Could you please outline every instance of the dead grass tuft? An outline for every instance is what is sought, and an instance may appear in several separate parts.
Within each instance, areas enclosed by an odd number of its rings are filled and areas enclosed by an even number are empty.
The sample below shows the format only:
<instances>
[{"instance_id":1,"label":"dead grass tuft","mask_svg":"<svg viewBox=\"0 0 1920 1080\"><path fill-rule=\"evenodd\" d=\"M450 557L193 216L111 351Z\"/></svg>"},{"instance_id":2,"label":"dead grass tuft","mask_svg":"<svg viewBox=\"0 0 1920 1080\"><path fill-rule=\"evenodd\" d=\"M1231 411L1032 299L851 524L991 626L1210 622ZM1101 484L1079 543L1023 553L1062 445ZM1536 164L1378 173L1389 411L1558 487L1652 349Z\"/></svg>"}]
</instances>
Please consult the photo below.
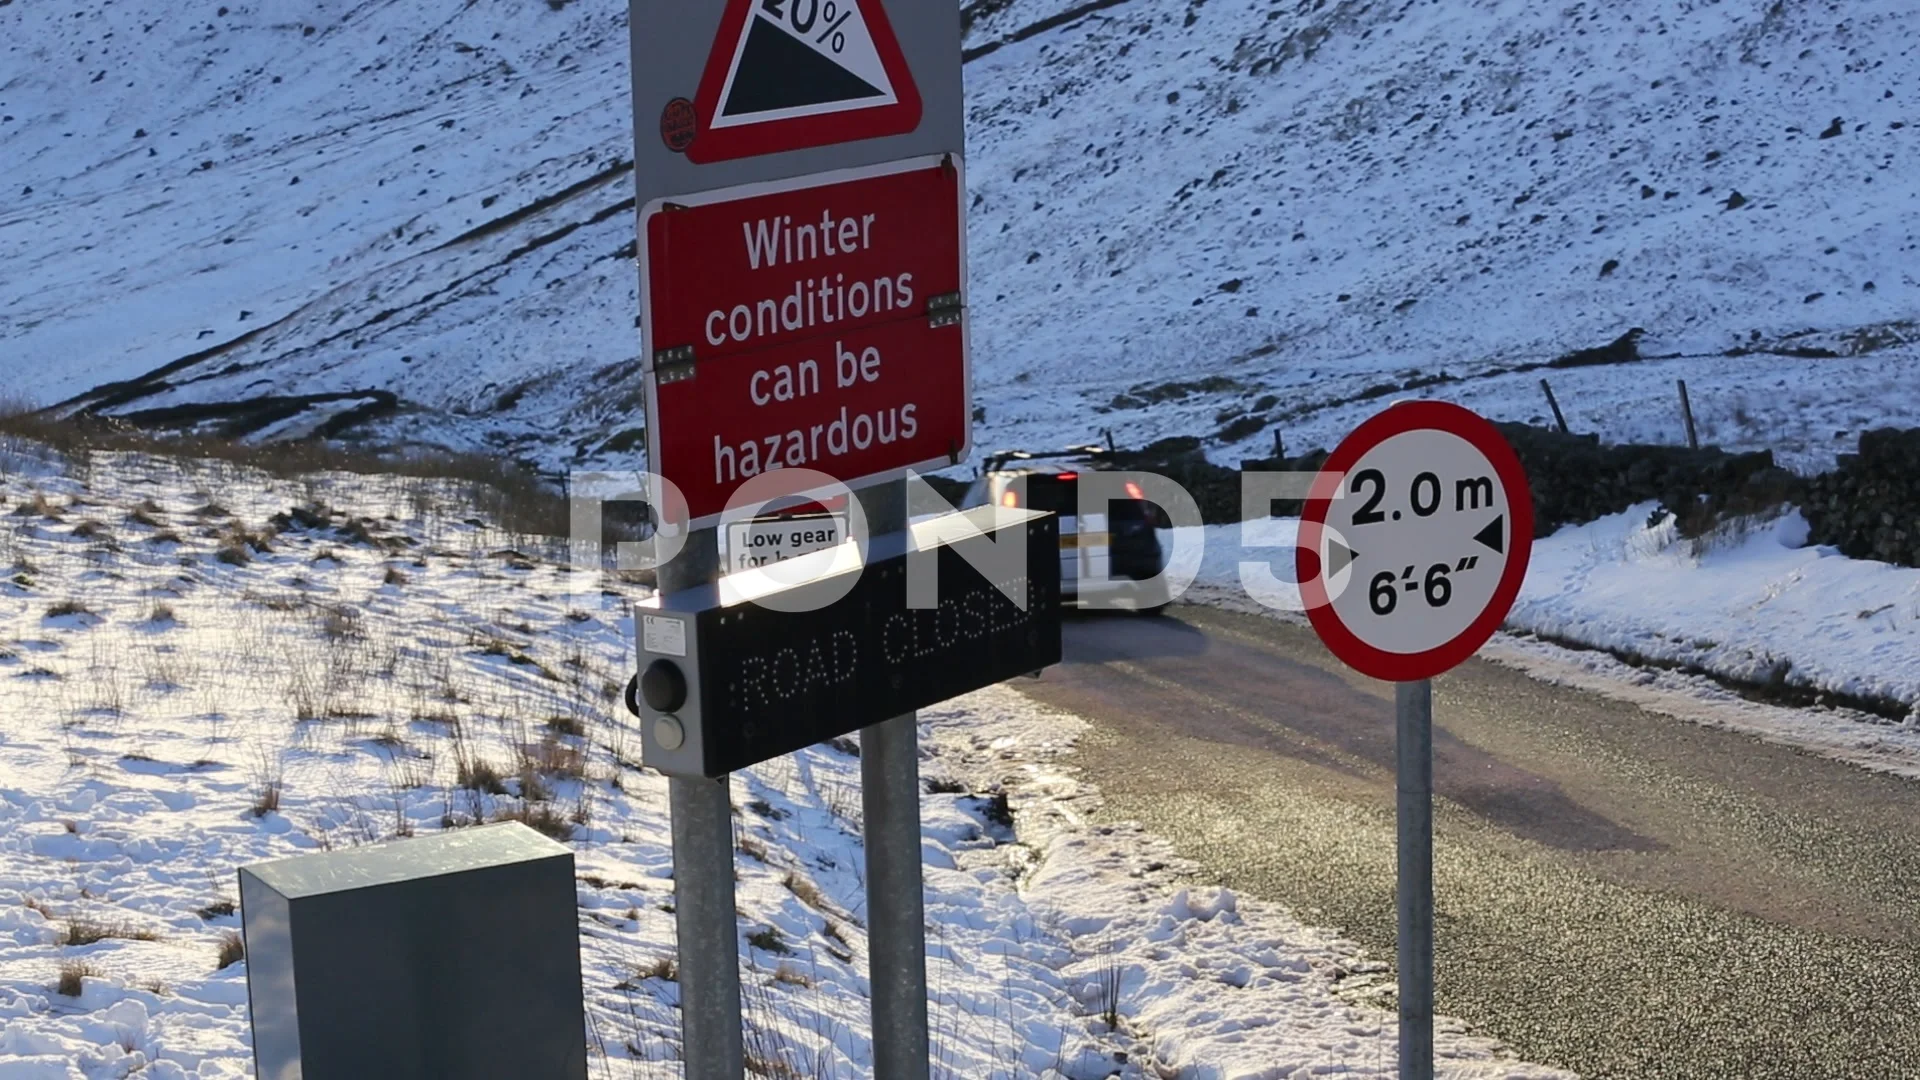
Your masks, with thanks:
<instances>
[{"instance_id":1,"label":"dead grass tuft","mask_svg":"<svg viewBox=\"0 0 1920 1080\"><path fill-rule=\"evenodd\" d=\"M747 941L753 947L765 952L783 955L790 955L792 951L780 936L778 929L773 926L769 926L745 936Z\"/></svg>"},{"instance_id":2,"label":"dead grass tuft","mask_svg":"<svg viewBox=\"0 0 1920 1080\"><path fill-rule=\"evenodd\" d=\"M208 920L221 917L232 916L236 910L236 904L230 900L221 900L196 909L196 913L201 919Z\"/></svg>"},{"instance_id":3,"label":"dead grass tuft","mask_svg":"<svg viewBox=\"0 0 1920 1080\"><path fill-rule=\"evenodd\" d=\"M65 516L64 508L53 502L44 492L35 492L31 500L23 504L15 510L15 515L25 517L36 516L49 521L63 521Z\"/></svg>"},{"instance_id":4,"label":"dead grass tuft","mask_svg":"<svg viewBox=\"0 0 1920 1080\"><path fill-rule=\"evenodd\" d=\"M520 806L497 811L491 820L495 822L508 821L517 821L555 840L565 842L572 837L573 825L562 812L551 803L543 802L523 802Z\"/></svg>"},{"instance_id":5,"label":"dead grass tuft","mask_svg":"<svg viewBox=\"0 0 1920 1080\"><path fill-rule=\"evenodd\" d=\"M827 899L816 883L795 871L790 871L783 877L783 885L801 902L818 911L826 912L831 909Z\"/></svg>"},{"instance_id":6,"label":"dead grass tuft","mask_svg":"<svg viewBox=\"0 0 1920 1080\"><path fill-rule=\"evenodd\" d=\"M390 586L403 587L411 583L408 575L398 568L390 566L385 569L383 584Z\"/></svg>"},{"instance_id":7,"label":"dead grass tuft","mask_svg":"<svg viewBox=\"0 0 1920 1080\"><path fill-rule=\"evenodd\" d=\"M738 837L736 846L739 852L764 864L768 861L768 849L763 842L749 833L741 832Z\"/></svg>"},{"instance_id":8,"label":"dead grass tuft","mask_svg":"<svg viewBox=\"0 0 1920 1080\"><path fill-rule=\"evenodd\" d=\"M505 794L504 778L501 772L490 762L482 758L476 757L459 761L456 771L457 786L491 794Z\"/></svg>"},{"instance_id":9,"label":"dead grass tuft","mask_svg":"<svg viewBox=\"0 0 1920 1080\"><path fill-rule=\"evenodd\" d=\"M154 931L124 923L106 923L82 917L76 917L69 920L59 940L60 944L70 946L90 945L100 941L112 939L150 942L159 940L159 935Z\"/></svg>"},{"instance_id":10,"label":"dead grass tuft","mask_svg":"<svg viewBox=\"0 0 1920 1080\"><path fill-rule=\"evenodd\" d=\"M530 760L523 760L521 769L517 777L519 798L531 801L550 801L554 796L552 789L543 779Z\"/></svg>"},{"instance_id":11,"label":"dead grass tuft","mask_svg":"<svg viewBox=\"0 0 1920 1080\"><path fill-rule=\"evenodd\" d=\"M782 1058L765 1055L749 1051L744 1055L743 1066L745 1072L771 1080L804 1080L803 1074L795 1067ZM549 0L550 7L554 0Z\"/></svg>"},{"instance_id":12,"label":"dead grass tuft","mask_svg":"<svg viewBox=\"0 0 1920 1080\"><path fill-rule=\"evenodd\" d=\"M584 778L588 755L584 747L563 741L555 730L527 749L528 762L537 772L546 776L568 779Z\"/></svg>"},{"instance_id":13,"label":"dead grass tuft","mask_svg":"<svg viewBox=\"0 0 1920 1080\"><path fill-rule=\"evenodd\" d=\"M222 934L217 947L217 959L216 970L222 970L245 959L245 939L239 931L228 930Z\"/></svg>"},{"instance_id":14,"label":"dead grass tuft","mask_svg":"<svg viewBox=\"0 0 1920 1080\"><path fill-rule=\"evenodd\" d=\"M777 966L772 978L774 983L810 989L815 985L813 979L787 962L782 962Z\"/></svg>"},{"instance_id":15,"label":"dead grass tuft","mask_svg":"<svg viewBox=\"0 0 1920 1080\"><path fill-rule=\"evenodd\" d=\"M823 935L834 942L838 942L838 946L829 944L826 948L829 954L843 963L852 963L854 959L851 942L847 939L844 929L834 920L828 919L823 930Z\"/></svg>"},{"instance_id":16,"label":"dead grass tuft","mask_svg":"<svg viewBox=\"0 0 1920 1080\"><path fill-rule=\"evenodd\" d=\"M55 989L60 995L72 998L78 998L83 991L85 977L102 977L104 973L101 969L85 960L76 958L71 958L60 961Z\"/></svg>"},{"instance_id":17,"label":"dead grass tuft","mask_svg":"<svg viewBox=\"0 0 1920 1080\"><path fill-rule=\"evenodd\" d=\"M50 605L46 612L47 618L56 618L72 616L90 616L95 613L83 603L74 599L69 599Z\"/></svg>"},{"instance_id":18,"label":"dead grass tuft","mask_svg":"<svg viewBox=\"0 0 1920 1080\"><path fill-rule=\"evenodd\" d=\"M672 955L662 955L650 964L636 968L634 975L616 985L615 989L624 990L638 989L641 982L649 979L672 982L677 980L677 962Z\"/></svg>"}]
</instances>

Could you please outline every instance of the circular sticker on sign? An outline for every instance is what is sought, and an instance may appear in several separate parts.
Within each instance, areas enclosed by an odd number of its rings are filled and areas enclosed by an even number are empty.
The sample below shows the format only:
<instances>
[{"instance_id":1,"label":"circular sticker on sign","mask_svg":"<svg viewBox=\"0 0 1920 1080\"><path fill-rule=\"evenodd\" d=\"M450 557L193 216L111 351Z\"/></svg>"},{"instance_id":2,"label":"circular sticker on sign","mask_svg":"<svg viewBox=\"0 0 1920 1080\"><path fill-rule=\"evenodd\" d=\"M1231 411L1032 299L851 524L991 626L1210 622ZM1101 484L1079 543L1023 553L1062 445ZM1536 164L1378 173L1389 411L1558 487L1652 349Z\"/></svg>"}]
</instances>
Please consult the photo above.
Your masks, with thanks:
<instances>
[{"instance_id":1,"label":"circular sticker on sign","mask_svg":"<svg viewBox=\"0 0 1920 1080\"><path fill-rule=\"evenodd\" d=\"M685 98L674 98L667 103L663 110L660 123L661 136L668 149L676 153L683 153L692 145L698 132L698 119L693 103Z\"/></svg>"},{"instance_id":2,"label":"circular sticker on sign","mask_svg":"<svg viewBox=\"0 0 1920 1080\"><path fill-rule=\"evenodd\" d=\"M1442 673L1469 657L1497 631L1519 592L1530 554L1533 525L1531 498L1523 468L1508 443L1487 420L1460 406L1437 401L1398 404L1364 422L1337 447L1318 474L1302 514L1296 568L1310 621L1330 652L1361 673L1388 681L1416 681Z\"/></svg>"}]
</instances>

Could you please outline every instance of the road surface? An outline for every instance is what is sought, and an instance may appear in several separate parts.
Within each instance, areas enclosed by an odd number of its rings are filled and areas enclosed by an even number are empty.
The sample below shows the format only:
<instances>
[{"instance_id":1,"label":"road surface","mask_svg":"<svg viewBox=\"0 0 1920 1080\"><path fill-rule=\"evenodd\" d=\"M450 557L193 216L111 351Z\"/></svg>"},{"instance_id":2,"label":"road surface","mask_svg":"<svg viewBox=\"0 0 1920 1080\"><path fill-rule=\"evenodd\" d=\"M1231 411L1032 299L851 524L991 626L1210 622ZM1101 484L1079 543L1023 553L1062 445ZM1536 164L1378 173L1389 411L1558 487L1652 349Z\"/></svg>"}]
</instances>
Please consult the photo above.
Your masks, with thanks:
<instances>
[{"instance_id":1,"label":"road surface","mask_svg":"<svg viewBox=\"0 0 1920 1080\"><path fill-rule=\"evenodd\" d=\"M1474 660L1435 682L1437 1007L1532 1059L1602 1078L1920 1078L1920 785L1549 684ZM1069 616L1064 663L1022 689L1094 722L1077 762L1105 794L1104 817L1142 821L1200 864L1207 879L1286 905L1305 921L1338 929L1389 963L1394 955L1393 688L1345 671L1305 628L1261 616L1183 605L1159 619L1134 615Z\"/></svg>"}]
</instances>

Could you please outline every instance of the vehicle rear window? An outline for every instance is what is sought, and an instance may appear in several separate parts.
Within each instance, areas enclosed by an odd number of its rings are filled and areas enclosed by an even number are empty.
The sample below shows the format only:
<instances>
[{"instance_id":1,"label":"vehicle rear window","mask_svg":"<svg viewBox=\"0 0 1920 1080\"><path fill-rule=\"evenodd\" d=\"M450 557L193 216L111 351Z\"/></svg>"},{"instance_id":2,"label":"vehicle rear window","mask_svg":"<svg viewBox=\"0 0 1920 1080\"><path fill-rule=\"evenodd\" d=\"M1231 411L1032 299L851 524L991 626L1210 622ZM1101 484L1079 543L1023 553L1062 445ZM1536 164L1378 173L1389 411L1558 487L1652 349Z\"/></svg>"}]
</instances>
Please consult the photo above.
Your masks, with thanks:
<instances>
[{"instance_id":1,"label":"vehicle rear window","mask_svg":"<svg viewBox=\"0 0 1920 1080\"><path fill-rule=\"evenodd\" d=\"M1025 477L1025 505L1031 509L1066 516L1078 515L1078 478L1063 479L1053 474L1035 473ZM1153 516L1150 505L1142 501L1123 497L1110 500L1106 511L1111 519L1119 523L1146 520Z\"/></svg>"},{"instance_id":2,"label":"vehicle rear window","mask_svg":"<svg viewBox=\"0 0 1920 1080\"><path fill-rule=\"evenodd\" d=\"M1025 478L1026 489L1025 498L1027 507L1033 510L1065 516L1077 514L1077 478L1063 480L1050 474L1031 474Z\"/></svg>"}]
</instances>

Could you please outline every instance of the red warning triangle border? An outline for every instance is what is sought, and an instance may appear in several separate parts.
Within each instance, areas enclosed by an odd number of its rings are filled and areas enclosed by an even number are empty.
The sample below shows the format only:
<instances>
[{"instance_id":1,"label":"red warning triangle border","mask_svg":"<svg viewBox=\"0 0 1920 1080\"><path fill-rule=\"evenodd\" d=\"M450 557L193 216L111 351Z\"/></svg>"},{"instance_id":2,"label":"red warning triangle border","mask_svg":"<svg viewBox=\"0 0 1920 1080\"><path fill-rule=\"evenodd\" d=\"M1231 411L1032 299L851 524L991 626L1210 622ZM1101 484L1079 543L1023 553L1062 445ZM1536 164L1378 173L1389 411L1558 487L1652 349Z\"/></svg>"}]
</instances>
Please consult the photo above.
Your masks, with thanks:
<instances>
[{"instance_id":1,"label":"red warning triangle border","mask_svg":"<svg viewBox=\"0 0 1920 1080\"><path fill-rule=\"evenodd\" d=\"M907 133L919 127L923 101L885 12L882 0L843 0L858 5L897 100L892 104L718 128L707 126L718 107L735 53L757 0L729 0L693 102L699 128L684 154L694 164L706 164Z\"/></svg>"}]
</instances>

